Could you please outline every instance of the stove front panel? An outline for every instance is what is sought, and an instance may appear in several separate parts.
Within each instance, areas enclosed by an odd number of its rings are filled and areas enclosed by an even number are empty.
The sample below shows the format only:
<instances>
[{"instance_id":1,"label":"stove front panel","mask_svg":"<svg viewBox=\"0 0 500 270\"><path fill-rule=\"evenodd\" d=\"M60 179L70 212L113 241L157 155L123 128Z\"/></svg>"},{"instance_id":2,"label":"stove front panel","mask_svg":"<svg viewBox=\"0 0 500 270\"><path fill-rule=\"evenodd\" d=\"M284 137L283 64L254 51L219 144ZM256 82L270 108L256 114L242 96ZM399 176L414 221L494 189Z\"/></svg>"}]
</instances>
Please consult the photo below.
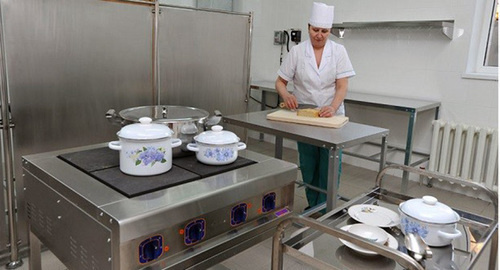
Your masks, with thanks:
<instances>
[{"instance_id":1,"label":"stove front panel","mask_svg":"<svg viewBox=\"0 0 500 270\"><path fill-rule=\"evenodd\" d=\"M126 269L138 269L152 263L157 263L161 261L164 265L172 265L180 263L190 257L196 256L199 261L202 253L210 254L205 247L212 246L216 239L229 236L238 237L242 228L248 229L248 225L254 227L258 224L264 224L275 218L280 218L293 210L293 198L290 194L294 188L293 182L291 185L268 191L252 197L243 198L228 205L221 205L219 209L208 213L203 213L187 220L154 232L150 234L134 239L122 244L120 252L120 265ZM158 250L157 254L149 251L145 246L152 250Z\"/></svg>"},{"instance_id":2,"label":"stove front panel","mask_svg":"<svg viewBox=\"0 0 500 270\"><path fill-rule=\"evenodd\" d=\"M31 231L70 269L79 269L83 270L100 269L112 269L112 231L100 222L85 213L76 205L30 174L25 174L24 179L26 199L27 216Z\"/></svg>"}]
</instances>

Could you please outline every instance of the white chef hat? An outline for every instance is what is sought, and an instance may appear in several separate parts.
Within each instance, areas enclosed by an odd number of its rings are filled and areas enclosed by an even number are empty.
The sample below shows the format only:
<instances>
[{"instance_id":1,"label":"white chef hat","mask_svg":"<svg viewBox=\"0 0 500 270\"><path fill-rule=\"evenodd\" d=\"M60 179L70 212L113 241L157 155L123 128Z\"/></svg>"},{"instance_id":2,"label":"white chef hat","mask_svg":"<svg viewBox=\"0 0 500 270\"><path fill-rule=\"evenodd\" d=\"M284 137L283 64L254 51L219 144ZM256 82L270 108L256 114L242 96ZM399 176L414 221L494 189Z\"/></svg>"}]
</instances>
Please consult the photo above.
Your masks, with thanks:
<instances>
[{"instance_id":1,"label":"white chef hat","mask_svg":"<svg viewBox=\"0 0 500 270\"><path fill-rule=\"evenodd\" d=\"M315 2L314 1L313 5L310 18L308 23L312 26L322 28L326 28L330 29L332 27L334 16L334 6L329 6L323 3Z\"/></svg>"}]
</instances>

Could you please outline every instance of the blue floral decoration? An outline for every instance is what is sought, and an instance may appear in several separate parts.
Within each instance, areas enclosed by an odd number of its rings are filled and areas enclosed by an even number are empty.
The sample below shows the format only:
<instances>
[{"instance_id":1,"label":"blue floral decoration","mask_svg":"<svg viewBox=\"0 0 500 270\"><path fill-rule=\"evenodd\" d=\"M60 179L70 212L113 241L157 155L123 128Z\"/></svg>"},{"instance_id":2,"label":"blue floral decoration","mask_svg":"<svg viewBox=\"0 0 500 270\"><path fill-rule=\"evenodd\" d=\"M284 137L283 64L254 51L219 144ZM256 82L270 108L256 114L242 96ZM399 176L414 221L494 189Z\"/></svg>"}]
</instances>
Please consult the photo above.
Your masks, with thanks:
<instances>
[{"instance_id":1,"label":"blue floral decoration","mask_svg":"<svg viewBox=\"0 0 500 270\"><path fill-rule=\"evenodd\" d=\"M405 233L405 234L410 233L416 233L422 237L423 239L427 236L429 232L427 226L421 224L417 222L413 221L406 217L401 218L401 227Z\"/></svg>"},{"instance_id":2,"label":"blue floral decoration","mask_svg":"<svg viewBox=\"0 0 500 270\"><path fill-rule=\"evenodd\" d=\"M215 148L207 148L204 153L204 156L209 159L214 159L221 162L227 161L233 158L234 157L234 153L232 148L221 148L217 147Z\"/></svg>"},{"instance_id":3,"label":"blue floral decoration","mask_svg":"<svg viewBox=\"0 0 500 270\"><path fill-rule=\"evenodd\" d=\"M151 147L143 147L142 149L138 149L134 150L129 153L128 152L130 158L134 161L136 166L137 166L141 165L146 166L150 165L151 167L155 165L157 162L162 163L163 163L167 162L165 158L165 154L166 150L161 147L159 148Z\"/></svg>"}]
</instances>

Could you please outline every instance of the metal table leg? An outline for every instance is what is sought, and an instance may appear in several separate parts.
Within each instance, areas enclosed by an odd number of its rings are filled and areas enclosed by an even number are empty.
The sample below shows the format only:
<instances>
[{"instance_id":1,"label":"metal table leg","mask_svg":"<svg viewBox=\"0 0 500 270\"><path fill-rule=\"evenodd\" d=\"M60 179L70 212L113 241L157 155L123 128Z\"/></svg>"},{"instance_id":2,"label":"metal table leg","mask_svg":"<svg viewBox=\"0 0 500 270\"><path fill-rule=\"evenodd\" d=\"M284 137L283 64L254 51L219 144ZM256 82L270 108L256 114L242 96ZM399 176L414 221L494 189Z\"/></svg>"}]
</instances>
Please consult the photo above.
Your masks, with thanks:
<instances>
[{"instance_id":1,"label":"metal table leg","mask_svg":"<svg viewBox=\"0 0 500 270\"><path fill-rule=\"evenodd\" d=\"M261 111L267 110L266 109L267 92L267 91L261 90ZM259 133L259 141L264 141L264 133Z\"/></svg>"},{"instance_id":2,"label":"metal table leg","mask_svg":"<svg viewBox=\"0 0 500 270\"><path fill-rule=\"evenodd\" d=\"M417 113L413 111L410 114L408 125L407 140L406 144L405 153L404 165L409 166L411 162L412 151L413 145L413 135L417 114ZM406 171L403 172L401 190L402 193L406 193L408 188L408 179L409 173Z\"/></svg>"},{"instance_id":3,"label":"metal table leg","mask_svg":"<svg viewBox=\"0 0 500 270\"><path fill-rule=\"evenodd\" d=\"M489 262L489 268L487 269L497 269L496 267L498 251L498 228L496 228L495 232L494 232L491 240L491 244Z\"/></svg>"},{"instance_id":4,"label":"metal table leg","mask_svg":"<svg viewBox=\"0 0 500 270\"><path fill-rule=\"evenodd\" d=\"M29 254L29 269L32 270L41 270L41 243L40 241L31 230L30 228L29 231L29 245L30 249Z\"/></svg>"},{"instance_id":5,"label":"metal table leg","mask_svg":"<svg viewBox=\"0 0 500 270\"><path fill-rule=\"evenodd\" d=\"M275 139L275 158L282 159L283 145L283 138L278 136L276 136Z\"/></svg>"},{"instance_id":6,"label":"metal table leg","mask_svg":"<svg viewBox=\"0 0 500 270\"><path fill-rule=\"evenodd\" d=\"M382 137L381 146L380 158L379 165L379 172L386 166L386 162L387 144L387 135L386 135Z\"/></svg>"},{"instance_id":7,"label":"metal table leg","mask_svg":"<svg viewBox=\"0 0 500 270\"><path fill-rule=\"evenodd\" d=\"M334 148L329 149L328 172L327 194L326 209L327 212L333 210L336 206L336 201L338 193L338 185L337 183L339 175L338 176L339 162L339 155L340 149Z\"/></svg>"}]
</instances>

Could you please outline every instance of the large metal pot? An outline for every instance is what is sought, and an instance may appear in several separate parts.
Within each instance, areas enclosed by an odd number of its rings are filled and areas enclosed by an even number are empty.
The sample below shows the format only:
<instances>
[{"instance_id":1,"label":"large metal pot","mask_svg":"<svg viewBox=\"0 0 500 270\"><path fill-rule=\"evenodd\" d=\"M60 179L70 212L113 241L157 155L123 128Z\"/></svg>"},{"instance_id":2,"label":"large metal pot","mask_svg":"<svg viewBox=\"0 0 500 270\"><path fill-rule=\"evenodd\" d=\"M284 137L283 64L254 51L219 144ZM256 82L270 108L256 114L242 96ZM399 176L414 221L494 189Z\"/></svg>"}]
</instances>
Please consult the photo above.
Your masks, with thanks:
<instances>
[{"instance_id":1,"label":"large metal pot","mask_svg":"<svg viewBox=\"0 0 500 270\"><path fill-rule=\"evenodd\" d=\"M409 200L401 203L399 206L401 230L405 235L409 233L417 233L427 245L438 247L445 246L451 244L452 240L461 236L461 232L457 230L456 226L460 219L460 216L448 206L442 203L438 202L436 198L431 196L422 196L424 197Z\"/></svg>"},{"instance_id":2,"label":"large metal pot","mask_svg":"<svg viewBox=\"0 0 500 270\"><path fill-rule=\"evenodd\" d=\"M123 126L134 123L138 123L141 117L148 117L152 119L154 123L161 123L167 126L173 131L172 138L177 138L181 139L182 143L181 147L173 148L173 156L175 157L189 153L191 153L187 148L188 143L194 142L194 136L202 132L219 123L221 119L221 112L215 111L213 116L209 117L209 113L202 109L192 107L172 105L157 105L155 106L147 106L135 107L122 110L117 114L114 109L107 110L106 117L110 122Z\"/></svg>"}]
</instances>

